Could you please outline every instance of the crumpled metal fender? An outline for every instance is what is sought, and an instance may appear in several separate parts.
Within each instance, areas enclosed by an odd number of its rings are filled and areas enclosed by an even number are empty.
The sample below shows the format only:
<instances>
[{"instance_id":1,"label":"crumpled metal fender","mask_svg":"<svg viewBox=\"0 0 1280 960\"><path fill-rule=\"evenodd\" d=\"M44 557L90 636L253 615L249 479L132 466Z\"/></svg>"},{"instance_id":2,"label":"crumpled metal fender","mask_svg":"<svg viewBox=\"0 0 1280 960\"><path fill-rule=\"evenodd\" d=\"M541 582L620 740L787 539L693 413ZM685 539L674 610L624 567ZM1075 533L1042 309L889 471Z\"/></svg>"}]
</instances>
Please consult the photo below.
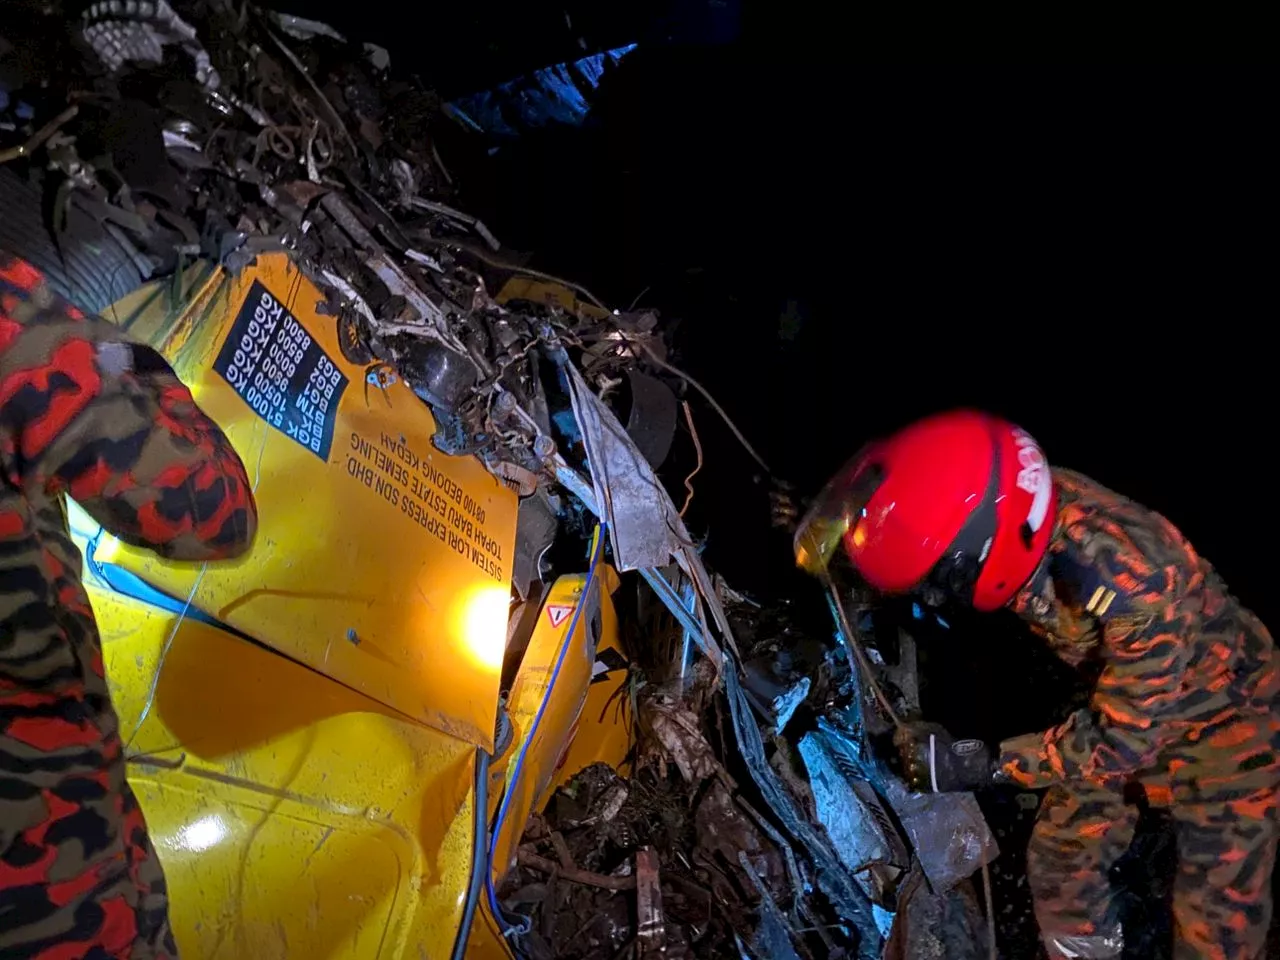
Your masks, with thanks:
<instances>
[{"instance_id":1,"label":"crumpled metal fender","mask_svg":"<svg viewBox=\"0 0 1280 960\"><path fill-rule=\"evenodd\" d=\"M105 667L126 748L129 783L144 809L150 834L167 873L172 927L183 956L285 960L304 957L350 960L447 958L461 915L473 841L473 745L433 729L247 639L90 583L86 584L102 635Z\"/></svg>"},{"instance_id":2,"label":"crumpled metal fender","mask_svg":"<svg viewBox=\"0 0 1280 960\"><path fill-rule=\"evenodd\" d=\"M737 665L726 651L723 675L735 736L753 780L761 791L773 814L778 817L787 833L794 838L815 868L817 884L842 916L859 931L858 957L862 960L877 960L883 948L883 939L872 914L871 904L820 829L808 821L765 758L763 741L751 713L749 704L737 676Z\"/></svg>"}]
</instances>

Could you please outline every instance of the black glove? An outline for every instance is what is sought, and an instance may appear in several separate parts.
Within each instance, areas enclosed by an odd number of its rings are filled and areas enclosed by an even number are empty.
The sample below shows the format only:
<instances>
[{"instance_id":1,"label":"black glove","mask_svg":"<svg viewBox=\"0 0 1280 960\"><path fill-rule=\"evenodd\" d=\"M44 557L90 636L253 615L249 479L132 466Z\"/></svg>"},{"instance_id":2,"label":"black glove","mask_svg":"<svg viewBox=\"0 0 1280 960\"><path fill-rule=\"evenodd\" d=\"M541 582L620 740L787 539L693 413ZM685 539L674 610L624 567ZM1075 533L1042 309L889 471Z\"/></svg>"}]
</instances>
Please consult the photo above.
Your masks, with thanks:
<instances>
[{"instance_id":1,"label":"black glove","mask_svg":"<svg viewBox=\"0 0 1280 960\"><path fill-rule=\"evenodd\" d=\"M996 770L991 750L979 740L955 740L942 726L926 723L910 723L898 729L894 739L901 758L907 782L912 789L921 792L964 792L994 783Z\"/></svg>"}]
</instances>

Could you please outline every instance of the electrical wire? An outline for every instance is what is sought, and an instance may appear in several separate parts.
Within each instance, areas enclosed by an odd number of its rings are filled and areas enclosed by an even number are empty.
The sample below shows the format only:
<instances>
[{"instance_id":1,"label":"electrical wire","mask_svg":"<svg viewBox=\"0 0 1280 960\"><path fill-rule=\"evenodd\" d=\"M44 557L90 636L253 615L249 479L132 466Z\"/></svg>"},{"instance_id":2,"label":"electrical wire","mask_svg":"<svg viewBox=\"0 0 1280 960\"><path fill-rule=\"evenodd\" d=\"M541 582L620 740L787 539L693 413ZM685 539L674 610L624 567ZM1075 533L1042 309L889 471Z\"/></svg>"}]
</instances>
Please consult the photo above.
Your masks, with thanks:
<instances>
[{"instance_id":1,"label":"electrical wire","mask_svg":"<svg viewBox=\"0 0 1280 960\"><path fill-rule=\"evenodd\" d=\"M688 402L683 400L682 405L683 411L695 448L697 459L695 467L684 480L684 484L687 494L685 501L679 512L679 516L683 519L694 497L694 489L691 482L703 467L703 452Z\"/></svg>"},{"instance_id":2,"label":"electrical wire","mask_svg":"<svg viewBox=\"0 0 1280 960\"><path fill-rule=\"evenodd\" d=\"M481 748L477 748L475 759L475 780L473 806L473 819L474 841L471 874L463 913L455 938L450 960L463 960L467 946L481 892L485 886L484 877L489 873L487 850L487 790L491 756Z\"/></svg>"},{"instance_id":3,"label":"electrical wire","mask_svg":"<svg viewBox=\"0 0 1280 960\"><path fill-rule=\"evenodd\" d=\"M503 928L503 936L528 932L528 919L521 925L508 925L505 914L498 901L493 880L493 866L496 855L496 846L529 750L545 713L583 611L588 601L603 548L606 525L600 522L594 533L587 576L556 660L549 677L543 698L510 769L510 774L491 830L485 874L485 886L491 914Z\"/></svg>"},{"instance_id":4,"label":"electrical wire","mask_svg":"<svg viewBox=\"0 0 1280 960\"><path fill-rule=\"evenodd\" d=\"M845 642L846 652L850 659L850 668L863 677L889 718L897 728L903 728L904 724L877 682L856 635L853 630L834 582L827 576L826 580L832 607L837 617Z\"/></svg>"},{"instance_id":5,"label":"electrical wire","mask_svg":"<svg viewBox=\"0 0 1280 960\"><path fill-rule=\"evenodd\" d=\"M767 474L774 476L773 471L752 446L727 413L701 383L691 376L658 356L646 343L636 343L654 364L681 378L698 391L723 420L746 451Z\"/></svg>"},{"instance_id":6,"label":"electrical wire","mask_svg":"<svg viewBox=\"0 0 1280 960\"><path fill-rule=\"evenodd\" d=\"M577 292L593 305L613 315L609 308L585 286L554 275L505 260L464 241L436 238L423 235L419 238L424 242L440 246L454 246L462 249L490 265L564 286ZM728 414L705 387L695 378L661 358L645 343L629 339L627 332L615 325L615 329L631 347L638 348L645 353L651 362L684 380L701 394L726 424L744 449L766 473L773 477L773 471L750 443Z\"/></svg>"},{"instance_id":7,"label":"electrical wire","mask_svg":"<svg viewBox=\"0 0 1280 960\"><path fill-rule=\"evenodd\" d=\"M202 564L184 604L167 636L160 653L145 702L137 722L125 744L126 749L131 746L146 720L153 706L157 695L161 674L179 630L187 616L195 596L208 569L207 559ZM265 433L260 446L255 469L255 476L251 491L256 494L261 478L262 459L268 437Z\"/></svg>"},{"instance_id":8,"label":"electrical wire","mask_svg":"<svg viewBox=\"0 0 1280 960\"><path fill-rule=\"evenodd\" d=\"M185 619L206 572L208 568L207 560L202 565L180 612L169 632L162 647L143 708L131 734L125 742L126 749L131 745L143 726L155 702L162 670L180 627Z\"/></svg>"}]
</instances>

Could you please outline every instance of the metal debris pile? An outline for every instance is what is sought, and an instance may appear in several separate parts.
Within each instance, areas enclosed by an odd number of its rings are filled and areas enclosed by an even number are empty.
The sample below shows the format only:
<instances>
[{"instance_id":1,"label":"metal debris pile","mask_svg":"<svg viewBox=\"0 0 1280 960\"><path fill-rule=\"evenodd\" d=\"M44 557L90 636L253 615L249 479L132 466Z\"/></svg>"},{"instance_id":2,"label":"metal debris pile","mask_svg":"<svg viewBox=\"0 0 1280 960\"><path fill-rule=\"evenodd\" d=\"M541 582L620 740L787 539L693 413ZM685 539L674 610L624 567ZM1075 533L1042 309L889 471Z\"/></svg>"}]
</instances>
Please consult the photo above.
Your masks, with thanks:
<instances>
[{"instance_id":1,"label":"metal debris pile","mask_svg":"<svg viewBox=\"0 0 1280 960\"><path fill-rule=\"evenodd\" d=\"M723 790L709 790L698 805L690 810L683 785L642 772L626 781L603 764L586 769L556 796L546 815L533 818L517 856L518 867L508 878L503 900L508 912L531 915L537 920L521 941L524 952L532 959L610 957L631 949L639 956L693 957L733 955L733 929L746 929L754 918L750 906L740 903L733 884L696 839L703 830L717 830L720 844L749 843L751 834L734 833L739 823L721 824L714 819L724 809Z\"/></svg>"},{"instance_id":2,"label":"metal debris pile","mask_svg":"<svg viewBox=\"0 0 1280 960\"><path fill-rule=\"evenodd\" d=\"M638 740L634 775L627 782L600 768L588 769L559 794L525 835L517 870L505 887L507 909L530 917L530 956L596 957L657 955L792 958L983 958L989 956L989 926L973 879L997 849L973 796L913 796L872 749L881 724L866 690L856 682L839 639L799 624L789 605L762 607L716 581L742 655L742 670L726 670L719 686L707 660L691 664L683 646L657 650L643 665L643 681L633 683ZM878 643L874 623L861 618L879 679L907 711L918 694L912 642Z\"/></svg>"},{"instance_id":3,"label":"metal debris pile","mask_svg":"<svg viewBox=\"0 0 1280 960\"><path fill-rule=\"evenodd\" d=\"M10 176L21 176L44 195L50 232L64 249L79 242L69 225L88 216L126 250L137 279L174 274L199 257L236 270L264 251L289 249L328 296L348 359L367 366L370 390L401 375L432 408L440 428L437 445L446 452L475 455L525 496L564 462L558 450L581 442L568 407L570 365L597 394L629 405L631 430L644 453L660 464L675 428L676 399L662 380L638 369L642 360L657 374L666 354L652 313L611 313L592 297L527 268L479 220L454 206L456 187L436 142L441 124L449 124L434 93L392 71L385 49L351 43L325 24L224 0L198 0L173 7L165 0L97 0L77 20L58 8L20 4L26 19L5 34L39 36L38 43L9 42L0 103L0 140ZM104 290L91 309L103 309L118 290Z\"/></svg>"}]
</instances>

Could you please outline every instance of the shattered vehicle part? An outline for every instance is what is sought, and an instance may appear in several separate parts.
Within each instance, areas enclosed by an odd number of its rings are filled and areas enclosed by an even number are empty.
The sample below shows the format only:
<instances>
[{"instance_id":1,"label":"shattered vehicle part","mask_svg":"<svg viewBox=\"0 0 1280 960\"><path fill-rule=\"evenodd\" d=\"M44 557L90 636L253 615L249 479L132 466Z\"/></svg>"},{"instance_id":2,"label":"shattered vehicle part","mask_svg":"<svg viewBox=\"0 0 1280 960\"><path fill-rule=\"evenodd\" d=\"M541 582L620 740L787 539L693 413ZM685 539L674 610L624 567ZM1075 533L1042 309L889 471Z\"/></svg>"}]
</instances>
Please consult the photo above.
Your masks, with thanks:
<instances>
[{"instance_id":1,"label":"shattered vehicle part","mask_svg":"<svg viewBox=\"0 0 1280 960\"><path fill-rule=\"evenodd\" d=\"M658 957L665 954L665 941L664 918L659 875L660 871L657 853L651 848L646 847L636 852L635 873L637 908L636 940L638 955L642 958Z\"/></svg>"},{"instance_id":2,"label":"shattered vehicle part","mask_svg":"<svg viewBox=\"0 0 1280 960\"><path fill-rule=\"evenodd\" d=\"M739 852L739 863L761 897L761 920L752 938L752 947L760 956L776 960L800 960L791 940L793 936L783 915L745 853Z\"/></svg>"},{"instance_id":3,"label":"shattered vehicle part","mask_svg":"<svg viewBox=\"0 0 1280 960\"><path fill-rule=\"evenodd\" d=\"M786 685L767 671L775 664L775 658L755 658L744 665L743 683L749 697L758 700L761 712L773 718L773 734L778 735L783 732L797 709L809 695L812 685L811 677L804 676Z\"/></svg>"},{"instance_id":4,"label":"shattered vehicle part","mask_svg":"<svg viewBox=\"0 0 1280 960\"><path fill-rule=\"evenodd\" d=\"M807 677L803 677L790 688L784 691L774 698L772 705L775 717L774 735L781 735L797 709L809 695L811 687L811 680Z\"/></svg>"},{"instance_id":5,"label":"shattered vehicle part","mask_svg":"<svg viewBox=\"0 0 1280 960\"><path fill-rule=\"evenodd\" d=\"M387 341L399 358L398 367L413 384L418 395L435 407L452 412L456 411L481 377L479 371L469 357L438 342L419 338L407 338L400 334L400 340Z\"/></svg>"},{"instance_id":6,"label":"shattered vehicle part","mask_svg":"<svg viewBox=\"0 0 1280 960\"><path fill-rule=\"evenodd\" d=\"M915 869L906 879L899 897L899 905L885 949L884 960L986 960L991 954L986 931L975 897L967 888L959 888L946 892L932 892L921 871Z\"/></svg>"},{"instance_id":7,"label":"shattered vehicle part","mask_svg":"<svg viewBox=\"0 0 1280 960\"><path fill-rule=\"evenodd\" d=\"M677 405L675 395L663 381L635 369L629 369L627 374L631 392L632 404L626 427L627 432L652 468L656 470L663 465L670 450L675 433L677 418Z\"/></svg>"},{"instance_id":8,"label":"shattered vehicle part","mask_svg":"<svg viewBox=\"0 0 1280 960\"><path fill-rule=\"evenodd\" d=\"M576 369L569 370L575 412L587 449L597 501L605 511L615 555L622 570L664 566L688 540L688 535L660 481L612 412L592 392Z\"/></svg>"},{"instance_id":9,"label":"shattered vehicle part","mask_svg":"<svg viewBox=\"0 0 1280 960\"><path fill-rule=\"evenodd\" d=\"M559 512L546 490L541 487L532 494L522 498L519 507L513 574L513 581L522 598L527 598L531 585L542 578L541 563L543 556L553 543L559 526Z\"/></svg>"},{"instance_id":10,"label":"shattered vehicle part","mask_svg":"<svg viewBox=\"0 0 1280 960\"><path fill-rule=\"evenodd\" d=\"M502 248L500 244L484 223L477 218L444 204L417 196L413 196L407 199L408 205L413 208L441 214L451 219L474 229L492 250L497 251Z\"/></svg>"},{"instance_id":11,"label":"shattered vehicle part","mask_svg":"<svg viewBox=\"0 0 1280 960\"><path fill-rule=\"evenodd\" d=\"M627 492L633 495L619 500L630 520L636 524L640 547L655 556L659 554L657 543L666 544L680 569L693 583L698 607L704 604L710 612L710 620L732 650L736 650L732 630L713 584L666 490L658 481L612 413L585 385L576 369L570 369L569 374L576 418L580 410L585 410L598 439L606 438L606 448L614 451L620 468L629 463L649 479L637 482L634 477L628 482ZM639 568L639 572L678 621L684 625L705 654L719 670L723 655L707 621L695 617L660 570L669 557L664 557L656 565ZM552 450L551 465L558 480L592 512L603 519L612 516L611 508L615 498L580 475ZM650 507L634 498L638 487L649 491L652 498ZM664 534L644 533L644 527L663 524ZM585 442L588 431L584 428L582 434Z\"/></svg>"},{"instance_id":12,"label":"shattered vehicle part","mask_svg":"<svg viewBox=\"0 0 1280 960\"><path fill-rule=\"evenodd\" d=\"M195 28L178 16L166 0L99 0L84 10L83 36L110 72L132 62L160 64L163 60L165 46L178 45L192 59L196 81L211 92L219 89L222 83L218 72L212 65L209 54L199 42Z\"/></svg>"},{"instance_id":13,"label":"shattered vehicle part","mask_svg":"<svg viewBox=\"0 0 1280 960\"><path fill-rule=\"evenodd\" d=\"M796 838L817 871L816 882L842 915L855 926L859 934L858 957L862 960L875 960L881 953L882 937L872 915L869 901L820 832L804 817L787 790L765 759L764 746L758 730L751 719L750 707L737 680L736 669L731 667L723 673L735 736L751 775L774 813L788 832Z\"/></svg>"},{"instance_id":14,"label":"shattered vehicle part","mask_svg":"<svg viewBox=\"0 0 1280 960\"><path fill-rule=\"evenodd\" d=\"M710 785L695 814L699 848L695 860L706 865L715 864L722 867L746 862L755 876L755 883L762 884L761 876L782 893L793 894L787 882L781 856L755 824L735 803L726 785L719 780ZM719 891L722 899L730 898L731 885L719 878L712 881L713 892Z\"/></svg>"},{"instance_id":15,"label":"shattered vehicle part","mask_svg":"<svg viewBox=\"0 0 1280 960\"><path fill-rule=\"evenodd\" d=\"M998 846L973 795L968 793L913 793L894 775L868 762L861 748L824 718L819 721L819 731L809 736L821 737L829 753L850 776L875 780L877 786L901 824L932 888L937 892L945 892L986 864L991 863L999 854Z\"/></svg>"},{"instance_id":16,"label":"shattered vehicle part","mask_svg":"<svg viewBox=\"0 0 1280 960\"><path fill-rule=\"evenodd\" d=\"M881 787L905 831L933 889L938 892L945 892L986 864L990 864L999 854L997 844L972 794L912 794L895 778L885 778Z\"/></svg>"},{"instance_id":17,"label":"shattered vehicle part","mask_svg":"<svg viewBox=\"0 0 1280 960\"><path fill-rule=\"evenodd\" d=\"M851 876L855 877L870 900L887 907L894 903L895 882L909 865L907 852L900 843L893 843L893 829L872 791L859 792L855 786L856 781L844 772L820 732L805 734L798 746L809 774L808 781L813 794L818 819L833 842L837 854Z\"/></svg>"},{"instance_id":18,"label":"shattered vehicle part","mask_svg":"<svg viewBox=\"0 0 1280 960\"><path fill-rule=\"evenodd\" d=\"M685 704L660 695L647 697L641 709L641 723L650 732L655 744L661 748L662 777L666 777L665 758L669 757L685 781L692 784L700 783L715 774L719 766L712 749L700 732L700 720Z\"/></svg>"}]
</instances>

